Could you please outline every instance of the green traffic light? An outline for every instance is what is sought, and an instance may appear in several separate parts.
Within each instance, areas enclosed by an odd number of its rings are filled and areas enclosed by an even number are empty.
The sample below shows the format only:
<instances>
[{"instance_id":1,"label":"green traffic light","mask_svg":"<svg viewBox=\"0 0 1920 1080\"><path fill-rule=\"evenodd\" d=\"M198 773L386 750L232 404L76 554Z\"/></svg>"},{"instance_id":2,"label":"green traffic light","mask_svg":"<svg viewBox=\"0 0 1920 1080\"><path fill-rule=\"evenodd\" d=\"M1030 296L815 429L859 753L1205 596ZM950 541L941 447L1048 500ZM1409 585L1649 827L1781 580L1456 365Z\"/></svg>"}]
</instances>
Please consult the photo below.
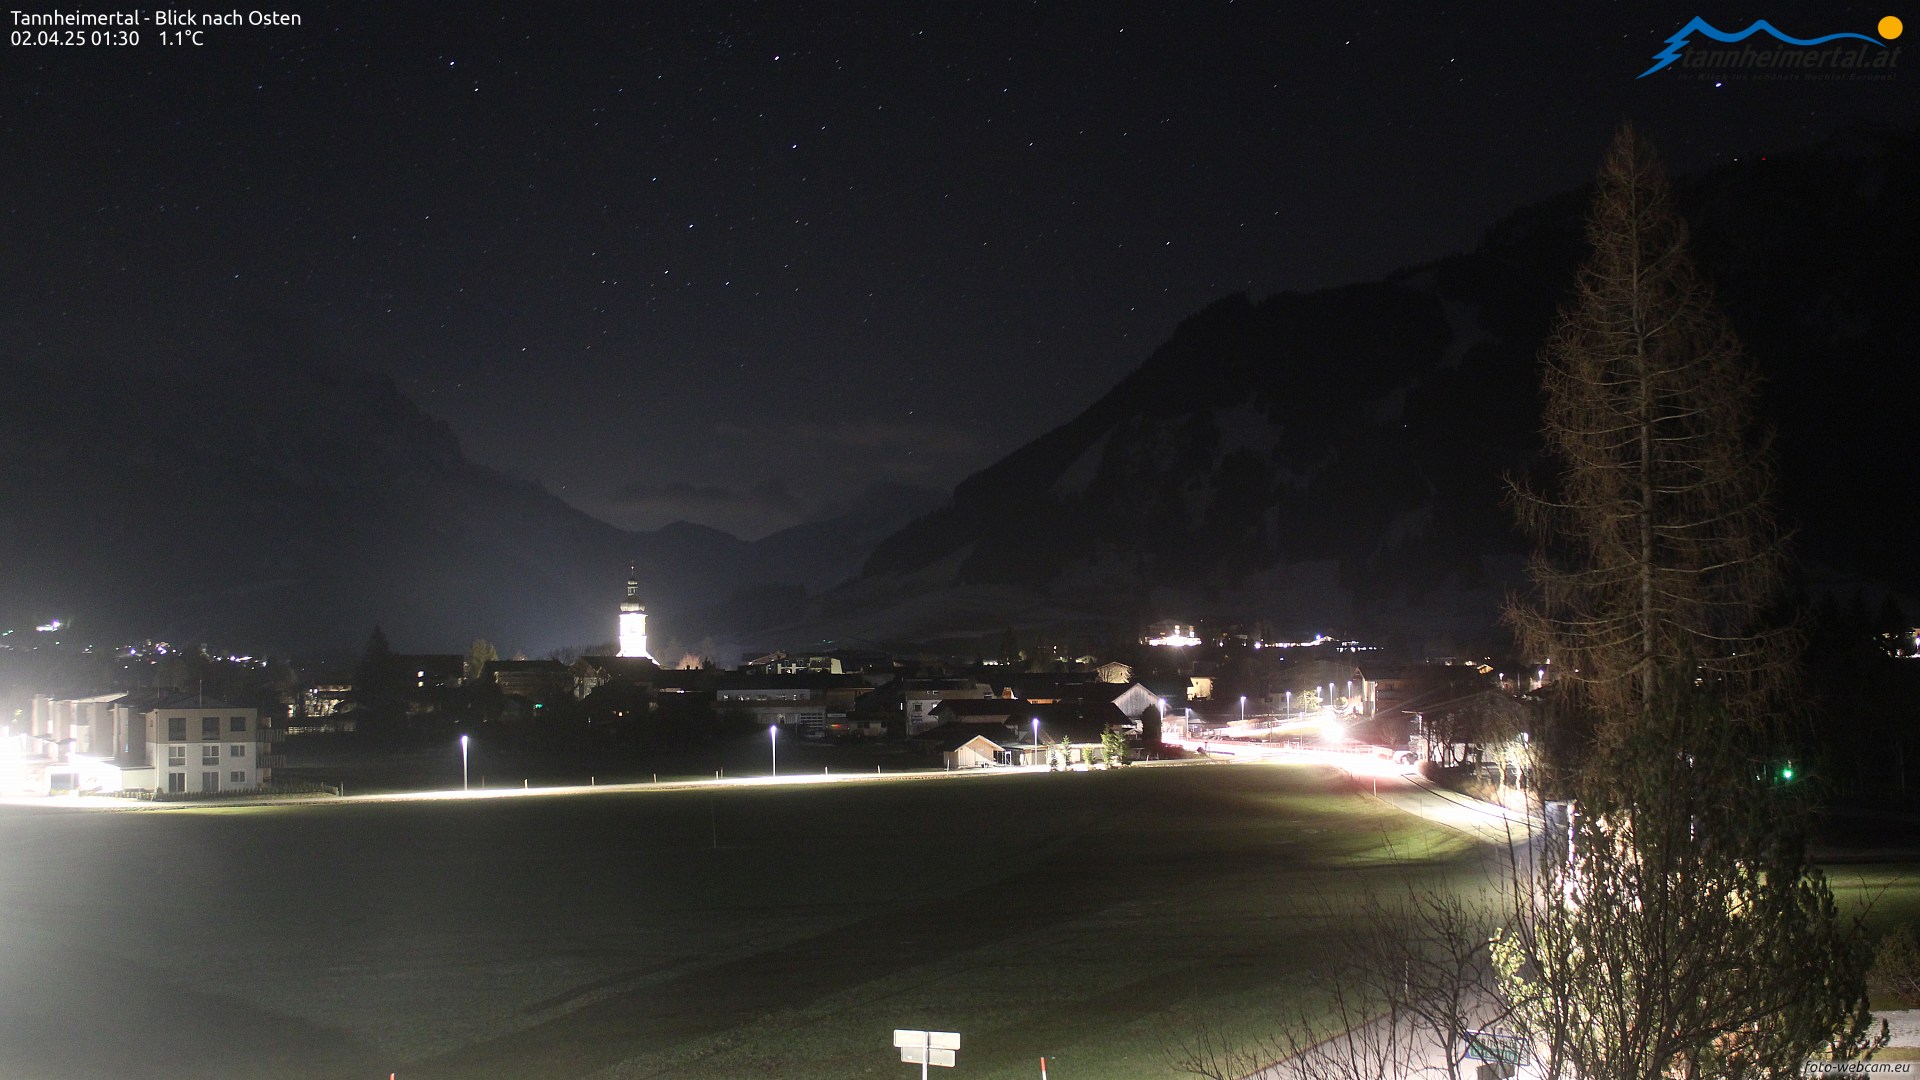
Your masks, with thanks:
<instances>
[{"instance_id":1,"label":"green traffic light","mask_svg":"<svg viewBox=\"0 0 1920 1080\"><path fill-rule=\"evenodd\" d=\"M1794 776L1794 769L1790 766L1782 767L1781 774L1781 778L1785 781L1791 781Z\"/></svg>"}]
</instances>

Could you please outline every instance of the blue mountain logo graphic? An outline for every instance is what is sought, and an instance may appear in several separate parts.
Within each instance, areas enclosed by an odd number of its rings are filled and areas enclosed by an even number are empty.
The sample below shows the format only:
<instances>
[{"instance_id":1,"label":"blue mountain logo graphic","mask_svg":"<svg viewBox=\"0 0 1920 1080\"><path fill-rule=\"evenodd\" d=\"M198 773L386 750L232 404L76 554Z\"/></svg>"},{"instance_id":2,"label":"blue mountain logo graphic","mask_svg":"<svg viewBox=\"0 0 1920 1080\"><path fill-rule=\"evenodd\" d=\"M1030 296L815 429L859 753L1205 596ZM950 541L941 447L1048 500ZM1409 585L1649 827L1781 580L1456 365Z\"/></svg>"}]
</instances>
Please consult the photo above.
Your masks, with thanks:
<instances>
[{"instance_id":1,"label":"blue mountain logo graphic","mask_svg":"<svg viewBox=\"0 0 1920 1080\"><path fill-rule=\"evenodd\" d=\"M1733 33L1722 32L1697 15L1679 31L1666 39L1667 48L1655 55L1656 64L1635 78L1644 78L1667 67L1677 61L1695 33L1726 44L1737 44L1758 33L1765 33L1782 43L1798 46L1815 46L1842 39L1854 39L1885 48L1884 43L1860 33L1837 33L1809 39L1795 38L1783 32L1766 20L1757 20L1743 30Z\"/></svg>"}]
</instances>

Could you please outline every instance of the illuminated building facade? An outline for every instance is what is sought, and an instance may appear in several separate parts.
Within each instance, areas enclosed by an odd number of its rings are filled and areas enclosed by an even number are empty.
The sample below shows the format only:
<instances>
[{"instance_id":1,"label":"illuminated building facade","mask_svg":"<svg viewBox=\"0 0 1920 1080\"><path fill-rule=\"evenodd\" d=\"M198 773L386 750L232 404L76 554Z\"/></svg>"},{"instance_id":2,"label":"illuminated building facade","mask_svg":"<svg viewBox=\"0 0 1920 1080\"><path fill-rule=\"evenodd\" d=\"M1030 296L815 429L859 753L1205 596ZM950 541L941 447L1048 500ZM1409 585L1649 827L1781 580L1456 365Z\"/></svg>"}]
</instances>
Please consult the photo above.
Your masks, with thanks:
<instances>
[{"instance_id":1,"label":"illuminated building facade","mask_svg":"<svg viewBox=\"0 0 1920 1080\"><path fill-rule=\"evenodd\" d=\"M51 794L138 791L180 796L256 791L272 782L272 769L283 763L274 751L274 726L254 708L233 706L188 693L154 701L149 692L118 693L86 698L34 698L28 730L11 739L15 746L0 746L0 757L17 766L0 778L0 789Z\"/></svg>"},{"instance_id":2,"label":"illuminated building facade","mask_svg":"<svg viewBox=\"0 0 1920 1080\"><path fill-rule=\"evenodd\" d=\"M637 578L630 567L626 596L620 606L618 621L619 656L652 659L648 650L645 609L638 597L638 585Z\"/></svg>"}]
</instances>

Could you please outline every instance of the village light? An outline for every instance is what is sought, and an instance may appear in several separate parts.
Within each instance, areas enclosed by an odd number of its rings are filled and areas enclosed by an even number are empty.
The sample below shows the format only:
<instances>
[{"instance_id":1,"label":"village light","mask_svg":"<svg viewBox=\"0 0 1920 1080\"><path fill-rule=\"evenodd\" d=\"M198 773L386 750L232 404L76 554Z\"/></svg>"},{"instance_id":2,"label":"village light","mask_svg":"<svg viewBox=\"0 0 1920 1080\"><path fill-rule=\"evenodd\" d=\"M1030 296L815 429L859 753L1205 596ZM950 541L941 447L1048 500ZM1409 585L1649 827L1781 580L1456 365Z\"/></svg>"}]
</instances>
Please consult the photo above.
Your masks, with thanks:
<instances>
[{"instance_id":1,"label":"village light","mask_svg":"<svg viewBox=\"0 0 1920 1080\"><path fill-rule=\"evenodd\" d=\"M462 754L462 766L463 792L468 791L468 756L469 736L463 733L460 738L460 743Z\"/></svg>"},{"instance_id":2,"label":"village light","mask_svg":"<svg viewBox=\"0 0 1920 1080\"><path fill-rule=\"evenodd\" d=\"M1143 639L1146 645L1154 647L1190 648L1201 644L1201 640L1194 633L1192 627L1174 625L1168 633L1154 636Z\"/></svg>"},{"instance_id":3,"label":"village light","mask_svg":"<svg viewBox=\"0 0 1920 1080\"><path fill-rule=\"evenodd\" d=\"M1245 716L1246 696L1242 695L1239 699L1240 724L1244 725L1245 721Z\"/></svg>"},{"instance_id":4,"label":"village light","mask_svg":"<svg viewBox=\"0 0 1920 1080\"><path fill-rule=\"evenodd\" d=\"M772 767L772 776L777 778L777 745L778 723L769 726L770 747Z\"/></svg>"}]
</instances>

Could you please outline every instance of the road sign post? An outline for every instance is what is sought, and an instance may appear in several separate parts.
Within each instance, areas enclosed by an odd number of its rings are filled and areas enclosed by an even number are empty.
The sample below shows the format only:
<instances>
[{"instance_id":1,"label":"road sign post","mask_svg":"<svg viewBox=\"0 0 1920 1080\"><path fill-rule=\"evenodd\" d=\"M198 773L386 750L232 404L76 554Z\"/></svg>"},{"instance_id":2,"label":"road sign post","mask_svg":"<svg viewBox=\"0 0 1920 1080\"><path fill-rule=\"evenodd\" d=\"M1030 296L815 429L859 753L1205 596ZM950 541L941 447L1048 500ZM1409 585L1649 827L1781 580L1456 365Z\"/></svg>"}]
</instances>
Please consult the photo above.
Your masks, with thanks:
<instances>
[{"instance_id":1,"label":"road sign post","mask_svg":"<svg viewBox=\"0 0 1920 1080\"><path fill-rule=\"evenodd\" d=\"M893 1033L893 1045L900 1049L902 1063L920 1064L922 1080L928 1080L928 1066L954 1067L956 1063L955 1055L960 1045L960 1034L953 1032L928 1031L913 1029L895 1029Z\"/></svg>"},{"instance_id":2,"label":"road sign post","mask_svg":"<svg viewBox=\"0 0 1920 1080\"><path fill-rule=\"evenodd\" d=\"M1512 1076L1526 1057L1526 1040L1520 1036L1487 1030L1469 1030L1464 1033L1465 1059L1483 1063L1478 1071L1481 1075Z\"/></svg>"}]
</instances>

